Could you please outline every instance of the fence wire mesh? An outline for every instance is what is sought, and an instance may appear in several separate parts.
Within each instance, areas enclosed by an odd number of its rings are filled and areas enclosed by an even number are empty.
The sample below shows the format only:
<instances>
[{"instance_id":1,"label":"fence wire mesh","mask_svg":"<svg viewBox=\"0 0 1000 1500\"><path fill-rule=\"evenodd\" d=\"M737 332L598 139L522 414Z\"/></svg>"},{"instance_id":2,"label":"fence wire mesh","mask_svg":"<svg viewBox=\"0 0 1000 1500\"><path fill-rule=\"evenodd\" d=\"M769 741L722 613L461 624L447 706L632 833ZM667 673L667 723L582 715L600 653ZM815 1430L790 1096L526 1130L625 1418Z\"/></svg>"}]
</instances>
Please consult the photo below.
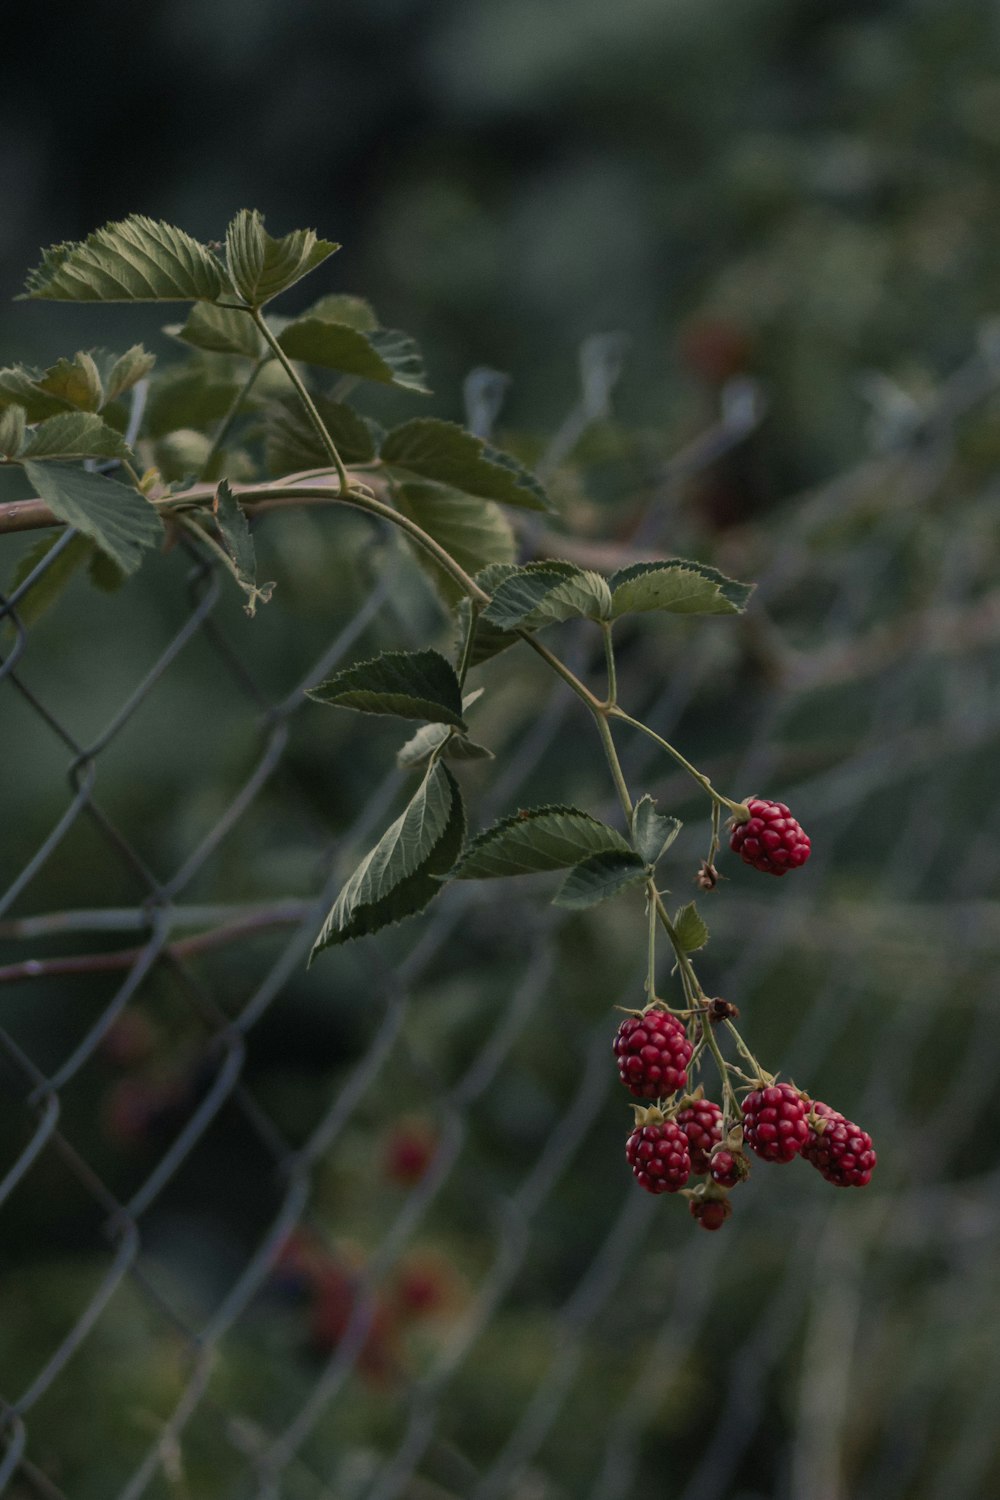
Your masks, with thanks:
<instances>
[{"instance_id":1,"label":"fence wire mesh","mask_svg":"<svg viewBox=\"0 0 1000 1500\"><path fill-rule=\"evenodd\" d=\"M995 401L996 368L977 356L941 389L927 411L859 468L720 542L720 564L761 584L745 626L647 627L621 643L627 699L732 793L787 796L814 838L809 870L785 888L738 871L704 906L713 933L704 971L711 989L737 1002L757 1054L867 1126L881 1159L869 1191L842 1195L796 1170L758 1169L722 1234L700 1234L681 1205L638 1193L619 1154L627 1124L609 1055L618 1007L639 1004L646 958L641 930L616 902L581 921L507 885L449 887L429 915L304 967L310 944L345 873L389 818L403 782L384 737L311 706L303 692L365 647L416 643L403 554L360 532L356 588L318 614L290 597L245 623L212 566L179 549L149 565L148 592L128 601L128 640L108 624L123 602L72 594L38 622L20 616L58 547L9 598L1 683L7 883L0 904L2 1015L0 1490L19 1500L167 1498L618 1500L641 1489L682 1500L767 1496L868 1500L994 1493L1000 1483L995 1262L1000 1184L990 1128L1000 1036L992 985L999 945L1000 818L990 796L1000 737L996 533L1000 488L963 462L962 422ZM496 663L495 776L472 781L479 824L521 803L607 797L578 706L554 678ZM661 474L636 540L660 546L673 532L684 485L730 442L724 423ZM684 818L702 814L687 784L646 741L622 740L626 775ZM401 1117L423 1156L413 1171L385 1167ZM668 884L689 892L701 833L678 845ZM581 670L595 665L586 633L563 635Z\"/></svg>"}]
</instances>

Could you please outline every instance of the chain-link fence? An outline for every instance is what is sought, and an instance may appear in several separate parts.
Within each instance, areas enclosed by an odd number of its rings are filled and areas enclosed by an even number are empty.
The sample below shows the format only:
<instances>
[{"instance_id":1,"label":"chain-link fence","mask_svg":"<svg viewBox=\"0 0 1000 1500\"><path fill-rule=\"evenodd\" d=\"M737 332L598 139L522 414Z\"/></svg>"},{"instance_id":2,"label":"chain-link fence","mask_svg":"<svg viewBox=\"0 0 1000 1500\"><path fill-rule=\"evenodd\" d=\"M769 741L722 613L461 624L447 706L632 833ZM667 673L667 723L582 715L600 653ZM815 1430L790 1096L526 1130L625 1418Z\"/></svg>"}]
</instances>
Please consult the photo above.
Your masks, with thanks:
<instances>
[{"instance_id":1,"label":"chain-link fence","mask_svg":"<svg viewBox=\"0 0 1000 1500\"><path fill-rule=\"evenodd\" d=\"M31 619L33 589L60 561L55 547L7 600L1 671L6 889L1 901L3 1140L0 1143L0 1490L17 1497L621 1497L644 1491L681 1500L786 1495L815 1500L991 1494L1000 1482L996 1425L999 1206L991 1106L1000 1044L992 982L999 941L1000 824L990 794L1000 745L998 486L965 439L986 428L998 376L987 358L972 360L856 471L717 542L716 560L736 575L760 578L757 603L743 623L646 624L622 640L623 697L735 796L756 792L791 801L814 840L802 877L777 883L728 865L729 881L701 902L713 934L703 970L711 989L740 1005L746 1035L763 1061L858 1119L876 1137L876 1179L865 1193L838 1193L800 1166L759 1168L735 1196L735 1217L715 1236L694 1225L682 1203L638 1191L621 1155L630 1119L615 1077L613 1008L640 1001L645 961L641 914L616 901L581 918L544 905L537 888L506 882L449 887L427 917L304 963L334 893L393 810L405 777L392 764L392 738L306 701L303 691L366 648L415 643L414 612L429 608L407 559L358 523L310 516L296 540L298 562L358 526L340 586L318 596L285 585L254 622L245 622L213 567L178 548L148 565L126 595L71 594ZM540 800L608 802L597 745L572 697L533 662L486 667L483 718L498 759L492 773L470 772L478 822ZM732 439L721 428L659 475L637 541L669 550L691 474ZM705 811L654 745L621 736L627 775L691 823ZM686 901L703 842L701 827L672 850L667 882ZM582 672L595 665L585 629L564 627Z\"/></svg>"}]
</instances>

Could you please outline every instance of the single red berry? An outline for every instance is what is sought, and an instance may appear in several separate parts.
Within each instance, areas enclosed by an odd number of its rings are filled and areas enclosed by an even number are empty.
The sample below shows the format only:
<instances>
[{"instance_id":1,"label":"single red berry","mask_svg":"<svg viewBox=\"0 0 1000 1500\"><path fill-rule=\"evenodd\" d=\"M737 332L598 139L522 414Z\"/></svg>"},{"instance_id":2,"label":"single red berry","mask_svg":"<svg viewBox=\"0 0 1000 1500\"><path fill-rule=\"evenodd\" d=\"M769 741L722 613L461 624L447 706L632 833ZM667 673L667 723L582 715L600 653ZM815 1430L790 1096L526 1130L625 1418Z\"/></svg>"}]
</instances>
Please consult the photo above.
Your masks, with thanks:
<instances>
[{"instance_id":1,"label":"single red berry","mask_svg":"<svg viewBox=\"0 0 1000 1500\"><path fill-rule=\"evenodd\" d=\"M812 1117L809 1122L809 1137L801 1152L804 1158L817 1168L826 1180L836 1186L847 1187L851 1186L862 1187L868 1184L877 1161L877 1157L869 1134L824 1103L817 1101L812 1104ZM822 1131L816 1127L822 1121Z\"/></svg>"},{"instance_id":2,"label":"single red berry","mask_svg":"<svg viewBox=\"0 0 1000 1500\"><path fill-rule=\"evenodd\" d=\"M669 1013L653 1007L639 1016L628 1016L621 1024L615 1037L614 1046L621 1081L635 1098L661 1098L685 1087L687 1080L686 1068L693 1050L683 1025Z\"/></svg>"},{"instance_id":3,"label":"single red berry","mask_svg":"<svg viewBox=\"0 0 1000 1500\"><path fill-rule=\"evenodd\" d=\"M781 876L805 863L810 854L811 842L786 805L757 798L748 798L747 803L750 813L749 821L735 823L731 829L730 846L733 851L739 853L744 862L763 872Z\"/></svg>"},{"instance_id":4,"label":"single red berry","mask_svg":"<svg viewBox=\"0 0 1000 1500\"><path fill-rule=\"evenodd\" d=\"M743 1102L744 1122L744 1140L756 1154L764 1160L785 1163L801 1152L809 1137L808 1112L809 1104L791 1084L783 1083L756 1090L749 1094Z\"/></svg>"},{"instance_id":5,"label":"single red berry","mask_svg":"<svg viewBox=\"0 0 1000 1500\"><path fill-rule=\"evenodd\" d=\"M710 1175L717 1184L729 1188L736 1186L749 1175L749 1162L743 1154L722 1150L715 1152L711 1159Z\"/></svg>"},{"instance_id":6,"label":"single red berry","mask_svg":"<svg viewBox=\"0 0 1000 1500\"><path fill-rule=\"evenodd\" d=\"M407 1118L398 1123L387 1138L384 1153L385 1172L390 1178L403 1185L412 1185L420 1181L427 1172L435 1154L437 1142L434 1132L425 1119Z\"/></svg>"},{"instance_id":7,"label":"single red berry","mask_svg":"<svg viewBox=\"0 0 1000 1500\"><path fill-rule=\"evenodd\" d=\"M693 1173L700 1175L709 1172L709 1156L722 1137L722 1111L716 1103L710 1100L698 1099L679 1111L676 1117L676 1122L684 1132L688 1141Z\"/></svg>"},{"instance_id":8,"label":"single red berry","mask_svg":"<svg viewBox=\"0 0 1000 1500\"><path fill-rule=\"evenodd\" d=\"M673 1120L664 1120L660 1123L638 1126L629 1137L626 1146L626 1157L638 1182L646 1191L656 1194L676 1191L685 1185L691 1173L691 1162L686 1135Z\"/></svg>"},{"instance_id":9,"label":"single red berry","mask_svg":"<svg viewBox=\"0 0 1000 1500\"><path fill-rule=\"evenodd\" d=\"M733 1211L731 1202L726 1198L708 1199L692 1198L689 1202L689 1208L692 1215L703 1229L712 1232L717 1231L731 1215Z\"/></svg>"}]
</instances>

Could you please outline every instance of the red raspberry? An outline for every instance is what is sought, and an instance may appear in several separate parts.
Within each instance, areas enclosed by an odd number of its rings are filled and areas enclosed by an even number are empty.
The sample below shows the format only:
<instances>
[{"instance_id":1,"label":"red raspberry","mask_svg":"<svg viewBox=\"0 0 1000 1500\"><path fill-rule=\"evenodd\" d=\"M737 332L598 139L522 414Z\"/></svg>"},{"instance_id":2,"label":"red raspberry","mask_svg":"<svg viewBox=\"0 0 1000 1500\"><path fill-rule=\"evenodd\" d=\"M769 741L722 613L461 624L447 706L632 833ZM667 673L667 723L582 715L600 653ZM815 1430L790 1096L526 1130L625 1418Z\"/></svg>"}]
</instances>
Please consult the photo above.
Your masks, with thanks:
<instances>
[{"instance_id":1,"label":"red raspberry","mask_svg":"<svg viewBox=\"0 0 1000 1500\"><path fill-rule=\"evenodd\" d=\"M637 1126L628 1139L626 1146L626 1157L639 1184L646 1190L654 1194L677 1191L685 1185L691 1173L691 1162L686 1135L673 1120L664 1120L660 1123Z\"/></svg>"},{"instance_id":2,"label":"red raspberry","mask_svg":"<svg viewBox=\"0 0 1000 1500\"><path fill-rule=\"evenodd\" d=\"M709 1170L709 1158L714 1147L722 1140L722 1112L719 1106L711 1100L697 1099L679 1111L675 1118L688 1140L693 1174L706 1174Z\"/></svg>"},{"instance_id":3,"label":"red raspberry","mask_svg":"<svg viewBox=\"0 0 1000 1500\"><path fill-rule=\"evenodd\" d=\"M384 1166L386 1175L398 1183L409 1186L419 1182L425 1175L433 1160L437 1145L437 1139L431 1127L424 1118L407 1117L399 1121L386 1140L384 1150Z\"/></svg>"},{"instance_id":4,"label":"red raspberry","mask_svg":"<svg viewBox=\"0 0 1000 1500\"><path fill-rule=\"evenodd\" d=\"M744 1140L759 1157L768 1161L786 1163L801 1151L809 1139L808 1102L790 1084L782 1083L756 1090L748 1095L743 1103L744 1121Z\"/></svg>"},{"instance_id":5,"label":"red raspberry","mask_svg":"<svg viewBox=\"0 0 1000 1500\"><path fill-rule=\"evenodd\" d=\"M826 1180L836 1186L846 1187L853 1186L862 1187L868 1184L877 1160L870 1135L823 1102L817 1101L812 1104L812 1115L826 1122L820 1132L810 1120L809 1137L801 1152L804 1158L817 1168Z\"/></svg>"},{"instance_id":6,"label":"red raspberry","mask_svg":"<svg viewBox=\"0 0 1000 1500\"><path fill-rule=\"evenodd\" d=\"M667 1012L654 1008L638 1016L628 1016L620 1025L614 1043L621 1081L636 1098L658 1098L671 1094L685 1086L687 1081L686 1067L693 1051L685 1030L678 1020Z\"/></svg>"},{"instance_id":7,"label":"red raspberry","mask_svg":"<svg viewBox=\"0 0 1000 1500\"><path fill-rule=\"evenodd\" d=\"M749 1163L746 1157L739 1153L722 1150L715 1153L711 1158L710 1174L713 1180L721 1186L732 1188L749 1176Z\"/></svg>"},{"instance_id":8,"label":"red raspberry","mask_svg":"<svg viewBox=\"0 0 1000 1500\"><path fill-rule=\"evenodd\" d=\"M689 1208L692 1215L703 1229L711 1232L720 1229L725 1221L733 1213L732 1205L728 1198L709 1199L693 1198L689 1202Z\"/></svg>"},{"instance_id":9,"label":"red raspberry","mask_svg":"<svg viewBox=\"0 0 1000 1500\"><path fill-rule=\"evenodd\" d=\"M787 805L751 797L746 801L751 815L749 821L733 824L730 837L730 849L740 854L744 862L763 872L781 876L806 862L811 850L810 839L791 815Z\"/></svg>"}]
</instances>

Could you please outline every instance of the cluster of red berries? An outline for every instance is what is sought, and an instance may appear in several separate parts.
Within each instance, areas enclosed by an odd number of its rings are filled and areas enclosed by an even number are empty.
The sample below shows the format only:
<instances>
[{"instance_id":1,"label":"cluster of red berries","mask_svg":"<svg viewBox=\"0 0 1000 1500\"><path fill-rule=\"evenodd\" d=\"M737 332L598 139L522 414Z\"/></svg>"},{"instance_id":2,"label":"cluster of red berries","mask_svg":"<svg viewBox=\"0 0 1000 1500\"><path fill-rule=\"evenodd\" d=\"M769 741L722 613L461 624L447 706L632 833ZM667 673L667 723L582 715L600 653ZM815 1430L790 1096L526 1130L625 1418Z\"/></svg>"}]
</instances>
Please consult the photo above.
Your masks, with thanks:
<instances>
[{"instance_id":1,"label":"cluster of red berries","mask_svg":"<svg viewBox=\"0 0 1000 1500\"><path fill-rule=\"evenodd\" d=\"M762 1160L784 1164L800 1154L834 1186L866 1186L877 1161L870 1136L825 1103L812 1100L788 1083L769 1083L751 1091L742 1102L742 1120L723 1137L723 1112L716 1102L704 1098L701 1090L682 1097L676 1106L636 1107L636 1125L625 1146L627 1159L640 1186L654 1194L684 1190L691 1176L706 1176L707 1182L688 1193L692 1214L705 1229L718 1229L732 1211L727 1194L750 1174L746 1147ZM681 1050L678 1034L684 1031L675 1017L654 1008L637 1017L629 1017L620 1027L614 1044L621 1078L634 1096L663 1100L660 1081L668 1067L676 1073ZM627 1065L637 1057L649 1066L649 1074Z\"/></svg>"}]
</instances>

